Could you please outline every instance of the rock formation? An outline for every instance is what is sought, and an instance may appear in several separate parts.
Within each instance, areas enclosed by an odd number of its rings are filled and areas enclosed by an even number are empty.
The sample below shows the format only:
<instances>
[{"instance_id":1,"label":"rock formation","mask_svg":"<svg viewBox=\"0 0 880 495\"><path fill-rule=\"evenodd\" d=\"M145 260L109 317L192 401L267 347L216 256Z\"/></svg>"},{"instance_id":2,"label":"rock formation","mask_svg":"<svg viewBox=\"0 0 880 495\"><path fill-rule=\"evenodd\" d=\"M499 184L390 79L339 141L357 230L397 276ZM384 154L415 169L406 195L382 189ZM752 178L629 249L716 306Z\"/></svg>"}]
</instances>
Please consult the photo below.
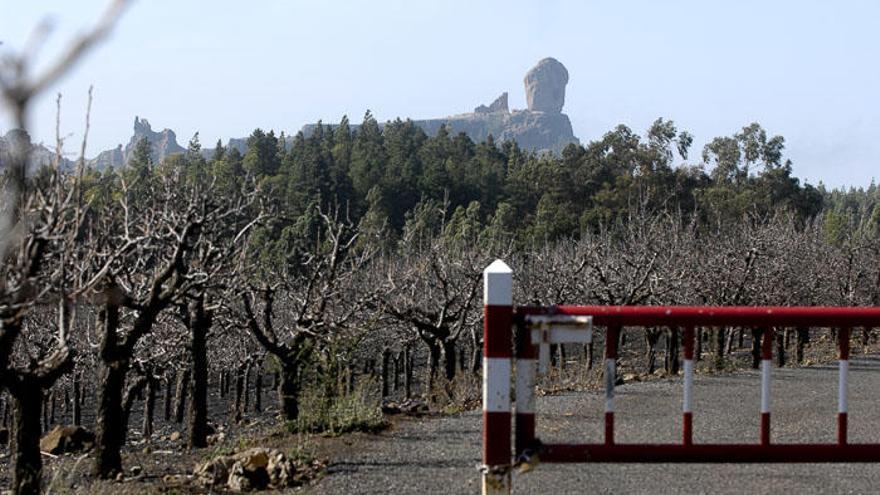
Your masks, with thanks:
<instances>
[{"instance_id":1,"label":"rock formation","mask_svg":"<svg viewBox=\"0 0 880 495\"><path fill-rule=\"evenodd\" d=\"M186 150L177 143L175 132L167 128L157 132L153 131L147 119L143 119L136 116L134 123L134 134L123 150L122 144L114 149L102 152L94 159L89 164L99 170L110 166L119 167L127 163L131 159L136 145L142 139L147 139L151 146L151 156L154 163L158 164L166 157L176 153L181 153Z\"/></svg>"},{"instance_id":2,"label":"rock formation","mask_svg":"<svg viewBox=\"0 0 880 495\"><path fill-rule=\"evenodd\" d=\"M421 128L429 135L434 136L444 124L450 132L455 134L463 132L476 142L485 141L491 134L496 142L516 141L522 149L539 152L559 152L570 143L577 143L569 118L561 112L564 103L565 87L568 81L568 72L562 64L553 58L544 58L527 73L524 80L528 106L527 110L508 110L508 93L504 93L489 105L480 105L471 113L436 119L414 120L413 123ZM307 137L314 131L316 125L305 125L302 130Z\"/></svg>"},{"instance_id":3,"label":"rock formation","mask_svg":"<svg viewBox=\"0 0 880 495\"><path fill-rule=\"evenodd\" d=\"M32 173L40 167L54 165L56 158L56 152L41 144L36 144L32 143L30 137L26 132L16 129L7 132L4 136L0 134L0 172L6 169L7 164L12 162L13 154L14 150L19 153L29 153L28 160L28 173ZM67 170L72 169L75 163L62 155L60 162L61 168Z\"/></svg>"},{"instance_id":4,"label":"rock formation","mask_svg":"<svg viewBox=\"0 0 880 495\"><path fill-rule=\"evenodd\" d=\"M565 100L565 87L570 77L566 68L554 58L544 58L528 71L524 79L527 106L526 110L509 110L508 93L504 92L489 105L479 105L474 112L435 119L413 120L414 124L420 127L429 135L434 136L443 125L452 134L463 132L476 142L482 142L492 135L496 142L515 141L522 149L538 152L561 152L566 145L579 142L574 135L568 116L562 113ZM94 168L121 167L130 160L136 145L140 139L147 139L150 144L154 163L159 163L167 156L186 151L177 143L175 133L171 130L153 131L148 120L135 117L134 134L127 145L104 151L87 163ZM50 163L55 154L43 146L35 146L31 158L31 162ZM247 147L247 138L233 138L228 140L227 149L235 148L244 155ZM3 153L4 147L8 149L11 136L0 137L0 163L4 158ZM314 131L316 125L310 123L301 129L307 137ZM213 149L204 147L201 152L206 158L211 156ZM72 167L72 162L64 159L63 166ZM353 130L359 126L350 125ZM336 126L323 124L331 128Z\"/></svg>"},{"instance_id":5,"label":"rock formation","mask_svg":"<svg viewBox=\"0 0 880 495\"><path fill-rule=\"evenodd\" d=\"M569 75L565 67L554 58L545 58L538 62L536 66L528 71L524 79L528 110L534 112L561 113L565 96L565 87L568 82Z\"/></svg>"},{"instance_id":6,"label":"rock formation","mask_svg":"<svg viewBox=\"0 0 880 495\"><path fill-rule=\"evenodd\" d=\"M504 91L493 103L488 106L482 105L478 106L474 111L475 114L480 114L500 112L509 113L508 102L508 93Z\"/></svg>"}]
</instances>

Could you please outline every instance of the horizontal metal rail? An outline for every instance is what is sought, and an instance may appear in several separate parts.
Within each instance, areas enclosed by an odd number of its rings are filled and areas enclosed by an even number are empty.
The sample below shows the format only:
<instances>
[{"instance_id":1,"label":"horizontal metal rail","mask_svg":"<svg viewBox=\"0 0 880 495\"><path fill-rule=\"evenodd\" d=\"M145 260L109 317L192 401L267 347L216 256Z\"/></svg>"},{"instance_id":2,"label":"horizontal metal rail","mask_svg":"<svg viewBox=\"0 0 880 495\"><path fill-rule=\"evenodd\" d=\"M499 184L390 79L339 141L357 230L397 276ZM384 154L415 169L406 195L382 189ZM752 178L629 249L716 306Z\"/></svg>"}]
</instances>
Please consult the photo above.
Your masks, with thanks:
<instances>
[{"instance_id":1,"label":"horizontal metal rail","mask_svg":"<svg viewBox=\"0 0 880 495\"><path fill-rule=\"evenodd\" d=\"M775 307L649 306L514 306L512 269L497 259L484 272L483 426L482 487L484 494L509 494L511 486L510 468L514 465L528 467L538 462L547 463L801 463L880 462L880 444L849 444L847 402L851 329L859 327L869 328L880 327L880 307ZM615 442L615 387L617 380L618 344L623 327L666 327L682 330L683 364L682 441L675 444L629 444ZM839 361L837 427L837 443L773 444L771 434L771 363L776 332L784 328L832 328L837 330ZM754 444L698 443L694 437L694 390L696 353L695 344L699 329L708 327L742 327L754 329L754 338L761 338L760 427ZM537 411L535 398L540 346L546 359L550 344L589 343L593 326L605 327L605 350L604 443L578 444L543 443L536 435ZM511 378L515 378L515 404L511 403ZM511 426L515 430L511 446ZM511 464L511 449L516 462Z\"/></svg>"},{"instance_id":2,"label":"horizontal metal rail","mask_svg":"<svg viewBox=\"0 0 880 495\"><path fill-rule=\"evenodd\" d=\"M562 305L541 307L530 306L515 308L515 314L518 319L529 315L551 315L592 316L594 326L733 326L756 327L774 326L779 327L880 327L880 307L771 307L765 306L743 307L683 306L569 306Z\"/></svg>"},{"instance_id":3,"label":"horizontal metal rail","mask_svg":"<svg viewBox=\"0 0 880 495\"><path fill-rule=\"evenodd\" d=\"M851 328L880 326L880 308L834 307L757 307L551 306L547 307L521 307L514 310L513 320L516 326L517 392L517 416L515 436L515 451L518 457L538 456L542 462L672 462L676 463L769 462L880 462L880 444L849 444L848 439L847 395ZM529 328L540 318L589 317L593 325L606 327L605 350L605 383L604 444L543 444L535 437L534 376L534 339L529 339ZM617 372L618 344L621 328L628 327L677 327L683 329L684 394L682 408L682 442L678 444L620 444L615 441L615 384ZM784 327L830 327L838 329L839 365L837 444L776 444L771 442L771 363L775 330ZM695 443L693 436L694 359L696 327L747 327L756 329L761 342L761 400L758 444L721 444Z\"/></svg>"},{"instance_id":4,"label":"horizontal metal rail","mask_svg":"<svg viewBox=\"0 0 880 495\"><path fill-rule=\"evenodd\" d=\"M695 444L691 445L671 444L544 444L540 452L540 462L561 463L801 463L880 462L880 444L772 444L768 445L752 444Z\"/></svg>"}]
</instances>

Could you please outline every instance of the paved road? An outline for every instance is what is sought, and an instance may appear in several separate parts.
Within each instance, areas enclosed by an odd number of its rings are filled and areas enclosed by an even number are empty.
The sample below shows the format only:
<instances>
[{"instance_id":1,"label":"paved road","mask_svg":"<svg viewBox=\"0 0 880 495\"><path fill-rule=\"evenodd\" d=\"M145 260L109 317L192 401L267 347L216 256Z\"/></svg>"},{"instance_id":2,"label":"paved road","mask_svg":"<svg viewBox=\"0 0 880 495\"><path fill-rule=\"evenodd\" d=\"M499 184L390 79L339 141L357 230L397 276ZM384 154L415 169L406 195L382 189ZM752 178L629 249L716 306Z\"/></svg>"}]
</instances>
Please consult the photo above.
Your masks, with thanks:
<instances>
[{"instance_id":1,"label":"paved road","mask_svg":"<svg viewBox=\"0 0 880 495\"><path fill-rule=\"evenodd\" d=\"M705 464L681 465L665 464L645 465L582 464L576 465L541 465L531 473L514 476L515 493L751 493L880 493L880 464L711 465ZM330 465L331 474L316 486L313 493L479 493L477 466L480 449L480 414L468 413L457 416L405 422L385 434L370 439L362 447ZM774 369L772 385L773 440L782 443L836 441L837 371L835 365L796 369ZM759 424L760 378L757 372L743 372L727 375L697 377L695 384L694 442L757 442ZM616 436L619 442L677 442L680 438L681 379L628 384L617 388ZM580 393L538 398L538 436L548 442L600 442L603 399L598 393ZM880 442L880 357L867 357L851 361L849 405L851 443Z\"/></svg>"}]
</instances>

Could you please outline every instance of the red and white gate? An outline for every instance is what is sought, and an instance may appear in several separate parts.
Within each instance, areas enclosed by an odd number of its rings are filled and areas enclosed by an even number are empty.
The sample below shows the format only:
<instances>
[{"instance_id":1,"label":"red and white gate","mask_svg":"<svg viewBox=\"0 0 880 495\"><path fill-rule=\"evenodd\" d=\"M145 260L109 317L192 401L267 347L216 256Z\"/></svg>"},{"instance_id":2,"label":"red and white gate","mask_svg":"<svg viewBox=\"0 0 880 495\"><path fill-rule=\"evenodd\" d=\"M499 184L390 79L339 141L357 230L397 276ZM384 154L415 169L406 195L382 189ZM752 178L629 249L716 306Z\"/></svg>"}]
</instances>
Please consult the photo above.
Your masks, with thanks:
<instances>
[{"instance_id":1,"label":"red and white gate","mask_svg":"<svg viewBox=\"0 0 880 495\"><path fill-rule=\"evenodd\" d=\"M828 307L551 306L547 307L514 307L512 299L512 270L499 259L484 270L483 451L483 494L509 493L511 488L510 470L514 462L569 463L741 463L880 462L880 444L850 444L847 438L847 387L850 329L856 327L880 327L880 308ZM650 327L684 328L684 389L682 411L682 442L674 444L619 444L614 439L614 392L619 331L624 327ZM715 444L693 443L694 340L696 327L719 327L723 326L759 328L763 330L761 380L761 419L758 443L745 444ZM771 442L770 377L774 329L790 327L839 328L838 442L826 444L775 444ZM535 385L539 364L549 361L549 344L590 341L593 325L606 328L605 349L605 431L603 444L545 444L536 438ZM515 415L512 450L510 383L515 358Z\"/></svg>"}]
</instances>

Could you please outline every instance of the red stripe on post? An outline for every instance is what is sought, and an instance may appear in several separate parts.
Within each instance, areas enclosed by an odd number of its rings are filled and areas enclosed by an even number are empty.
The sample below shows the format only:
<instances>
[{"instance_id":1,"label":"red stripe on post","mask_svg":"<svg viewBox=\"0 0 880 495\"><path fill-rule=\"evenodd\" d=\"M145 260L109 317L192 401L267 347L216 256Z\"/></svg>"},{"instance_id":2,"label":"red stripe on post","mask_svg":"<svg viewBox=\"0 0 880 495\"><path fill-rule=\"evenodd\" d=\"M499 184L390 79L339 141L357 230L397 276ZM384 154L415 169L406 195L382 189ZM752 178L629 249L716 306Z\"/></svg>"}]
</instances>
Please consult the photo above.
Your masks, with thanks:
<instances>
[{"instance_id":1,"label":"red stripe on post","mask_svg":"<svg viewBox=\"0 0 880 495\"><path fill-rule=\"evenodd\" d=\"M532 447L535 439L535 413L518 413L515 417L515 453L518 457L525 450Z\"/></svg>"},{"instance_id":2,"label":"red stripe on post","mask_svg":"<svg viewBox=\"0 0 880 495\"><path fill-rule=\"evenodd\" d=\"M694 326L686 326L684 333L684 359L689 360L693 359L694 355Z\"/></svg>"},{"instance_id":3,"label":"red stripe on post","mask_svg":"<svg viewBox=\"0 0 880 495\"><path fill-rule=\"evenodd\" d=\"M618 355L618 344L620 328L619 326L608 326L606 336L605 355L606 359L617 359Z\"/></svg>"},{"instance_id":4,"label":"red stripe on post","mask_svg":"<svg viewBox=\"0 0 880 495\"><path fill-rule=\"evenodd\" d=\"M614 445L614 412L605 412L605 445Z\"/></svg>"},{"instance_id":5,"label":"red stripe on post","mask_svg":"<svg viewBox=\"0 0 880 495\"><path fill-rule=\"evenodd\" d=\"M770 446L770 412L766 412L761 414L760 433L760 446Z\"/></svg>"},{"instance_id":6,"label":"red stripe on post","mask_svg":"<svg viewBox=\"0 0 880 495\"><path fill-rule=\"evenodd\" d=\"M509 412L489 412L483 411L483 463L490 466L500 466L510 464L510 449L511 415Z\"/></svg>"},{"instance_id":7,"label":"red stripe on post","mask_svg":"<svg viewBox=\"0 0 880 495\"><path fill-rule=\"evenodd\" d=\"M515 342L516 352L515 357L518 359L537 359L537 346L532 344L531 339L530 330L521 319L516 323L515 332Z\"/></svg>"},{"instance_id":8,"label":"red stripe on post","mask_svg":"<svg viewBox=\"0 0 880 495\"><path fill-rule=\"evenodd\" d=\"M514 422L514 455L518 456L533 445L535 438L535 412L530 412L524 413L517 411ZM514 338L515 342L515 353L518 367L524 362L519 360L533 360L537 358L537 347L531 343L531 337L529 327L525 325L521 318L516 322ZM517 368L517 373L522 372ZM520 400L519 395L516 400Z\"/></svg>"},{"instance_id":9,"label":"red stripe on post","mask_svg":"<svg viewBox=\"0 0 880 495\"><path fill-rule=\"evenodd\" d=\"M692 413L687 412L683 414L683 444L690 447L693 443L693 420Z\"/></svg>"},{"instance_id":10,"label":"red stripe on post","mask_svg":"<svg viewBox=\"0 0 880 495\"><path fill-rule=\"evenodd\" d=\"M847 413L838 413L838 445L845 445L848 443L847 424L848 422L847 417Z\"/></svg>"},{"instance_id":11,"label":"red stripe on post","mask_svg":"<svg viewBox=\"0 0 880 495\"><path fill-rule=\"evenodd\" d=\"M512 354L512 306L488 305L484 307L484 358L510 358Z\"/></svg>"},{"instance_id":12,"label":"red stripe on post","mask_svg":"<svg viewBox=\"0 0 880 495\"><path fill-rule=\"evenodd\" d=\"M839 360L848 360L850 353L850 337L851 331L849 327L844 327L840 329L838 336L839 346Z\"/></svg>"},{"instance_id":13,"label":"red stripe on post","mask_svg":"<svg viewBox=\"0 0 880 495\"><path fill-rule=\"evenodd\" d=\"M773 339L774 333L772 327L768 327L763 329L762 336L762 359L772 359Z\"/></svg>"}]
</instances>

